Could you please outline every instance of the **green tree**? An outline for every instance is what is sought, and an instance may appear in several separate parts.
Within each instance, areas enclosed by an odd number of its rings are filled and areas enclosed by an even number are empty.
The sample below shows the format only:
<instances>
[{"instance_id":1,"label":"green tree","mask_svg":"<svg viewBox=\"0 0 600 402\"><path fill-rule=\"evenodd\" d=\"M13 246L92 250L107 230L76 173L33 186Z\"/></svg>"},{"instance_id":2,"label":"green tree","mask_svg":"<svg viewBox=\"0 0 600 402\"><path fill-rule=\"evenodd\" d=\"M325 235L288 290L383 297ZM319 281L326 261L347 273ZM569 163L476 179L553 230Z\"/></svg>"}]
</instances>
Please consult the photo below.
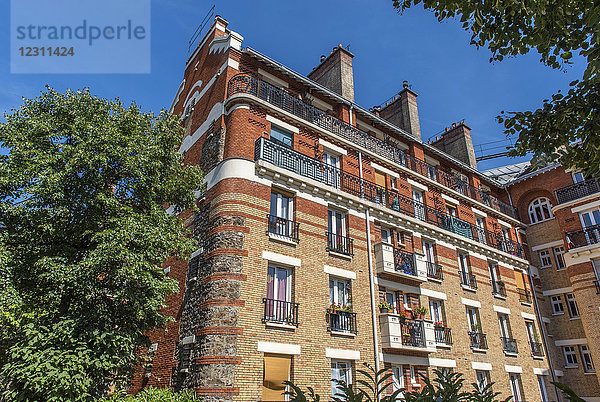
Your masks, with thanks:
<instances>
[{"instance_id":1,"label":"green tree","mask_svg":"<svg viewBox=\"0 0 600 402\"><path fill-rule=\"evenodd\" d=\"M511 154L522 156L531 151L536 157L544 154L552 160L561 162L564 166L589 169L590 173L600 175L600 52L600 3L595 0L556 0L550 1L498 0L491 1L467 0L444 1L434 0L393 0L394 7L400 12L421 3L425 9L432 10L439 21L459 18L463 28L471 34L471 44L481 47L487 47L492 53L490 61L501 61L504 57L525 54L533 50L540 54L540 61L551 68L564 69L572 62L574 56L581 56L588 63L582 79L571 82L569 90L564 95L558 91L549 99L544 100L542 106L535 111L513 112L502 112L498 119L503 124L507 135L520 135Z\"/></svg>"},{"instance_id":2,"label":"green tree","mask_svg":"<svg viewBox=\"0 0 600 402\"><path fill-rule=\"evenodd\" d=\"M199 401L203 398L195 395L193 391L189 391L175 392L168 388L157 388L149 387L134 396L130 395L117 394L102 400L108 402L192 402Z\"/></svg>"},{"instance_id":3,"label":"green tree","mask_svg":"<svg viewBox=\"0 0 600 402\"><path fill-rule=\"evenodd\" d=\"M21 401L85 400L103 395L109 386L118 386L130 377L136 358L136 348L148 346L146 331L165 325L169 318L162 314L165 296L177 291L177 282L165 275L161 265L168 256L183 257L194 249L180 218L164 210L169 204L176 213L195 206L195 191L203 179L197 168L184 165L177 149L183 134L178 118L162 111L158 116L143 112L134 104L126 107L118 100L108 100L93 96L88 90L59 92L49 89L35 99L25 100L20 109L12 111L0 126L0 144L9 150L0 160L0 240L4 246L0 252L1 289L0 298L0 345L6 347L0 357L2 388L6 399Z\"/></svg>"}]
</instances>

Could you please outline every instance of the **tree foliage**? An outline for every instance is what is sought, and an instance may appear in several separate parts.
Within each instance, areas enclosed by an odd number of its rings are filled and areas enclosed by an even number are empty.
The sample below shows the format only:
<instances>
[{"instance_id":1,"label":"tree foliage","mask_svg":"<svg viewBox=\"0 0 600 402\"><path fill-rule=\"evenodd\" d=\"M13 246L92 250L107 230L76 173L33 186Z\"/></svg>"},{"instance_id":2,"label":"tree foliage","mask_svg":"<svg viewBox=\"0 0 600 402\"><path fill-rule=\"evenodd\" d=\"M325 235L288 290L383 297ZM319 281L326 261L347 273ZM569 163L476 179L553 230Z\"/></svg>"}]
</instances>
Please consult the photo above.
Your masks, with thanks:
<instances>
[{"instance_id":1,"label":"tree foliage","mask_svg":"<svg viewBox=\"0 0 600 402\"><path fill-rule=\"evenodd\" d=\"M108 398L103 399L103 401L110 402L192 402L199 401L203 398L196 396L194 392L189 390L186 391L176 392L168 388L158 388L150 387L145 389L136 395L135 396L131 395L116 394Z\"/></svg>"},{"instance_id":2,"label":"tree foliage","mask_svg":"<svg viewBox=\"0 0 600 402\"><path fill-rule=\"evenodd\" d=\"M148 344L145 331L164 326L168 318L161 313L165 296L177 290L177 282L166 276L161 266L168 256L183 256L193 250L193 242L187 237L181 220L164 210L170 204L175 212L193 207L202 175L197 168L183 165L177 147L182 139L182 130L176 117L163 112L158 116L143 112L134 104L126 107L118 100L99 99L86 90L61 94L49 88L36 99L25 100L20 108L5 116L6 122L0 125L0 144L9 150L0 160L0 268L0 365L5 397L11 400L85 400L102 395L108 387L127 380L135 360L135 349Z\"/></svg>"},{"instance_id":3,"label":"tree foliage","mask_svg":"<svg viewBox=\"0 0 600 402\"><path fill-rule=\"evenodd\" d=\"M506 135L520 134L514 148L511 155L524 155L528 152L533 152L535 157L544 154L568 167L588 169L597 176L600 172L600 2L593 0L555 0L551 1L499 0L490 1L462 0L393 0L394 7L402 12L414 5L422 3L424 8L434 12L439 21L458 18L463 28L471 34L471 44L481 47L487 47L492 53L490 61L502 61L504 57L522 55L534 50L540 55L540 61L551 68L564 69L578 56L586 60L586 69L581 79L571 82L569 89L565 95L559 91L550 98L543 101L543 105L535 111L513 112L503 112L497 119L504 124Z\"/></svg>"}]
</instances>

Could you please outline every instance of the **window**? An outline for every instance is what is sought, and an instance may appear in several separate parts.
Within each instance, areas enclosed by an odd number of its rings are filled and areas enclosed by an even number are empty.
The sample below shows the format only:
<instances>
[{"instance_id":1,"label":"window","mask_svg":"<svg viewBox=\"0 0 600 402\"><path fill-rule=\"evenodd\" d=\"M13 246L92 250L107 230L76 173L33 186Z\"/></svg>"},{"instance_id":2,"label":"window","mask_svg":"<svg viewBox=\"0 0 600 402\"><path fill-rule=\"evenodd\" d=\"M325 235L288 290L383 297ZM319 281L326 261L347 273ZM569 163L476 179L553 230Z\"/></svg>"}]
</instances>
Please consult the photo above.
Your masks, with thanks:
<instances>
[{"instance_id":1,"label":"window","mask_svg":"<svg viewBox=\"0 0 600 402\"><path fill-rule=\"evenodd\" d=\"M512 390L513 400L515 402L523 402L524 400L521 395L522 395L522 388L520 376L521 375L512 373L510 376L511 392Z\"/></svg>"},{"instance_id":2,"label":"window","mask_svg":"<svg viewBox=\"0 0 600 402\"><path fill-rule=\"evenodd\" d=\"M425 221L426 219L425 214L425 210L423 202L423 192L418 190L413 190L412 193L414 203L415 215L416 218Z\"/></svg>"},{"instance_id":3,"label":"window","mask_svg":"<svg viewBox=\"0 0 600 402\"><path fill-rule=\"evenodd\" d=\"M430 299L429 302L429 307L431 318L431 320L435 323L433 324L440 323L440 324L444 323L443 308L443 302L442 300L434 299Z\"/></svg>"},{"instance_id":4,"label":"window","mask_svg":"<svg viewBox=\"0 0 600 402\"><path fill-rule=\"evenodd\" d=\"M570 294L566 294L566 300L569 313L570 317L573 318L578 318L579 314L577 305L574 294L572 293L568 293Z\"/></svg>"},{"instance_id":5,"label":"window","mask_svg":"<svg viewBox=\"0 0 600 402\"><path fill-rule=\"evenodd\" d=\"M477 309L472 307L467 307L466 309L469 327L470 332L481 332L481 327L479 323L479 319Z\"/></svg>"},{"instance_id":6,"label":"window","mask_svg":"<svg viewBox=\"0 0 600 402\"><path fill-rule=\"evenodd\" d=\"M275 192L271 192L270 209L270 215L268 219L268 227L269 233L289 238L293 238L297 236L293 219L294 214L293 211L293 197Z\"/></svg>"},{"instance_id":7,"label":"window","mask_svg":"<svg viewBox=\"0 0 600 402\"><path fill-rule=\"evenodd\" d=\"M565 366L568 367L578 367L576 351L574 346L565 346L564 345L563 350L565 361Z\"/></svg>"},{"instance_id":8,"label":"window","mask_svg":"<svg viewBox=\"0 0 600 402\"><path fill-rule=\"evenodd\" d=\"M582 172L578 172L576 173L572 173L573 182L574 184L579 183L585 181L584 173Z\"/></svg>"},{"instance_id":9,"label":"window","mask_svg":"<svg viewBox=\"0 0 600 402\"><path fill-rule=\"evenodd\" d=\"M468 287L472 289L477 289L477 284L475 279L473 275L471 275L469 262L469 258L468 254L464 253L458 252L459 271L459 275L461 280L461 284Z\"/></svg>"},{"instance_id":10,"label":"window","mask_svg":"<svg viewBox=\"0 0 600 402\"><path fill-rule=\"evenodd\" d=\"M350 361L338 360L331 360L331 386L332 396L334 396L341 391L341 387L339 382L343 382L348 385L352 383L352 378L351 369L352 365Z\"/></svg>"},{"instance_id":11,"label":"window","mask_svg":"<svg viewBox=\"0 0 600 402\"><path fill-rule=\"evenodd\" d=\"M340 183L340 160L339 156L323 151L323 160L324 164L323 169L324 170L323 175L324 183L332 186L338 188Z\"/></svg>"},{"instance_id":12,"label":"window","mask_svg":"<svg viewBox=\"0 0 600 402\"><path fill-rule=\"evenodd\" d=\"M558 270L561 270L566 268L566 264L564 258L564 251L565 253L564 247L560 246L558 247L554 247L553 250L554 256L556 261L556 265Z\"/></svg>"},{"instance_id":13,"label":"window","mask_svg":"<svg viewBox=\"0 0 600 402\"><path fill-rule=\"evenodd\" d=\"M511 338L511 332L509 320L508 315L499 313L498 316L499 323L501 332L501 336L504 338Z\"/></svg>"},{"instance_id":14,"label":"window","mask_svg":"<svg viewBox=\"0 0 600 402\"><path fill-rule=\"evenodd\" d=\"M422 249L425 256L426 261L430 263L435 263L435 246L433 242L423 240L422 245Z\"/></svg>"},{"instance_id":15,"label":"window","mask_svg":"<svg viewBox=\"0 0 600 402\"><path fill-rule=\"evenodd\" d=\"M395 311L404 310L404 306L403 299L400 295L402 294L398 292L387 291L385 294L385 300L394 310Z\"/></svg>"},{"instance_id":16,"label":"window","mask_svg":"<svg viewBox=\"0 0 600 402\"><path fill-rule=\"evenodd\" d=\"M351 254L350 244L346 236L346 213L329 209L328 214L328 247L330 250L348 254Z\"/></svg>"},{"instance_id":17,"label":"window","mask_svg":"<svg viewBox=\"0 0 600 402\"><path fill-rule=\"evenodd\" d=\"M404 375L403 366L395 366L392 371L393 375L393 386L395 390L401 389L406 387L405 386ZM400 393L397 397L402 398L403 397L402 393Z\"/></svg>"},{"instance_id":18,"label":"window","mask_svg":"<svg viewBox=\"0 0 600 402\"><path fill-rule=\"evenodd\" d=\"M586 373L590 373L595 372L595 369L592 361L592 357L589 349L587 345L580 345L580 351L584 370Z\"/></svg>"},{"instance_id":19,"label":"window","mask_svg":"<svg viewBox=\"0 0 600 402\"><path fill-rule=\"evenodd\" d=\"M594 210L590 212L580 213L580 218L582 225L582 226L586 228L591 226L600 225L600 210Z\"/></svg>"},{"instance_id":20,"label":"window","mask_svg":"<svg viewBox=\"0 0 600 402\"><path fill-rule=\"evenodd\" d=\"M285 401L287 398L282 394L286 389L285 381L289 381L290 379L292 356L284 355L265 355L263 362L263 377L262 400L267 401Z\"/></svg>"},{"instance_id":21,"label":"window","mask_svg":"<svg viewBox=\"0 0 600 402\"><path fill-rule=\"evenodd\" d=\"M469 267L468 254L459 252L458 255L458 257L459 267L462 272L469 272Z\"/></svg>"},{"instance_id":22,"label":"window","mask_svg":"<svg viewBox=\"0 0 600 402\"><path fill-rule=\"evenodd\" d=\"M477 234L479 242L486 244L486 240L484 222L483 218L479 217L476 217Z\"/></svg>"},{"instance_id":23,"label":"window","mask_svg":"<svg viewBox=\"0 0 600 402\"><path fill-rule=\"evenodd\" d=\"M489 373L486 371L481 371L477 370L476 373L476 378L478 389L480 393L483 393L484 389L490 384Z\"/></svg>"},{"instance_id":24,"label":"window","mask_svg":"<svg viewBox=\"0 0 600 402\"><path fill-rule=\"evenodd\" d=\"M271 128L271 132L270 136L271 140L281 145L291 148L293 143L292 137L292 133L284 130L272 124Z\"/></svg>"},{"instance_id":25,"label":"window","mask_svg":"<svg viewBox=\"0 0 600 402\"><path fill-rule=\"evenodd\" d=\"M502 297L506 297L506 289L504 284L501 279L499 267L497 263L493 262L489 262L488 265L492 286L492 291L493 295Z\"/></svg>"},{"instance_id":26,"label":"window","mask_svg":"<svg viewBox=\"0 0 600 402\"><path fill-rule=\"evenodd\" d=\"M557 296L551 296L551 299L553 314L564 314L564 307L562 303L562 299L560 295L555 295Z\"/></svg>"},{"instance_id":27,"label":"window","mask_svg":"<svg viewBox=\"0 0 600 402\"><path fill-rule=\"evenodd\" d=\"M351 301L350 298L351 292L350 281L345 279L331 278L329 282L329 294L330 304L334 304L342 306L349 306Z\"/></svg>"},{"instance_id":28,"label":"window","mask_svg":"<svg viewBox=\"0 0 600 402\"><path fill-rule=\"evenodd\" d=\"M543 221L549 219L553 217L551 210L552 206L547 198L538 198L530 203L528 210L531 224Z\"/></svg>"},{"instance_id":29,"label":"window","mask_svg":"<svg viewBox=\"0 0 600 402\"><path fill-rule=\"evenodd\" d=\"M382 227L381 228L381 236L382 242L387 244L391 244L391 242L390 229Z\"/></svg>"},{"instance_id":30,"label":"window","mask_svg":"<svg viewBox=\"0 0 600 402\"><path fill-rule=\"evenodd\" d=\"M397 189L397 179L395 177L391 177L390 182L391 188L393 189Z\"/></svg>"},{"instance_id":31,"label":"window","mask_svg":"<svg viewBox=\"0 0 600 402\"><path fill-rule=\"evenodd\" d=\"M291 301L291 292L292 278L290 269L274 266L268 266L267 287L265 302L265 321L282 323L287 324L291 324L295 323L294 310Z\"/></svg>"},{"instance_id":32,"label":"window","mask_svg":"<svg viewBox=\"0 0 600 402\"><path fill-rule=\"evenodd\" d=\"M540 392L541 400L543 402L548 402L548 398L544 381L543 376L538 375L537 378L539 388Z\"/></svg>"},{"instance_id":33,"label":"window","mask_svg":"<svg viewBox=\"0 0 600 402\"><path fill-rule=\"evenodd\" d=\"M539 256L541 265L541 267L549 267L552 265L550 255L548 250L544 250L539 252Z\"/></svg>"},{"instance_id":34,"label":"window","mask_svg":"<svg viewBox=\"0 0 600 402\"><path fill-rule=\"evenodd\" d=\"M436 167L431 165L427 165L427 169L428 177L432 180L437 181L437 169Z\"/></svg>"},{"instance_id":35,"label":"window","mask_svg":"<svg viewBox=\"0 0 600 402\"><path fill-rule=\"evenodd\" d=\"M456 217L457 215L456 211L457 211L456 207L448 205L446 205L447 214L452 217Z\"/></svg>"}]
</instances>

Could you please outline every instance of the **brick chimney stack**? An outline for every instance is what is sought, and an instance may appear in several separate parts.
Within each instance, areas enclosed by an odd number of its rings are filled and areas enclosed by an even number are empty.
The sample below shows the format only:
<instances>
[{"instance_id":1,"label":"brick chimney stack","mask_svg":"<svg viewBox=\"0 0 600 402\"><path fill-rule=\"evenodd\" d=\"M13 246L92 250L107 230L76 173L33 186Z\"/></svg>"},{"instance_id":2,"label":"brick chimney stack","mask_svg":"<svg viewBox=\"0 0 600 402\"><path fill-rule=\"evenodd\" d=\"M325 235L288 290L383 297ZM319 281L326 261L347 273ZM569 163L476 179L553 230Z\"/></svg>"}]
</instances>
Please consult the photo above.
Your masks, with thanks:
<instances>
[{"instance_id":1,"label":"brick chimney stack","mask_svg":"<svg viewBox=\"0 0 600 402\"><path fill-rule=\"evenodd\" d=\"M419 140L421 139L421 135L417 103L417 95L409 86L407 81L403 81L403 89L388 104L384 105L380 112L380 117L410 133L414 137Z\"/></svg>"},{"instance_id":2,"label":"brick chimney stack","mask_svg":"<svg viewBox=\"0 0 600 402\"><path fill-rule=\"evenodd\" d=\"M431 145L445 152L468 165L476 169L477 169L477 165L471 134L471 128L463 122L453 123L451 127L447 128L441 136L431 143Z\"/></svg>"},{"instance_id":3,"label":"brick chimney stack","mask_svg":"<svg viewBox=\"0 0 600 402\"><path fill-rule=\"evenodd\" d=\"M353 68L352 61L354 55L340 44L332 50L329 56L321 56L320 64L310 73L306 76L311 79L317 82L347 99L353 102L354 98Z\"/></svg>"}]
</instances>

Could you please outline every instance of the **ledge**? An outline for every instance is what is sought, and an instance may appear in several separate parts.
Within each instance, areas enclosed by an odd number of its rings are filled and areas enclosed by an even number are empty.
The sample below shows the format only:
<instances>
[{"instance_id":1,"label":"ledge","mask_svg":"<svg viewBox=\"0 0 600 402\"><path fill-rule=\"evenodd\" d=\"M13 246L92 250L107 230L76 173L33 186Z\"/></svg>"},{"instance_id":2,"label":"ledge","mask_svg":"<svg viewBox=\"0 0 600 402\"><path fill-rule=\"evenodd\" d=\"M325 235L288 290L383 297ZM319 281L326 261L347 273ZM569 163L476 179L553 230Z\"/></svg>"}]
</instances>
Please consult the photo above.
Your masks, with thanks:
<instances>
[{"instance_id":1,"label":"ledge","mask_svg":"<svg viewBox=\"0 0 600 402\"><path fill-rule=\"evenodd\" d=\"M341 258L348 260L352 260L353 256L351 255L340 253L333 251L329 250L331 251L328 251L329 255Z\"/></svg>"},{"instance_id":2,"label":"ledge","mask_svg":"<svg viewBox=\"0 0 600 402\"><path fill-rule=\"evenodd\" d=\"M274 322L266 322L264 326L269 327L283 329L287 329L296 330L297 327L293 325L276 323Z\"/></svg>"},{"instance_id":3,"label":"ledge","mask_svg":"<svg viewBox=\"0 0 600 402\"><path fill-rule=\"evenodd\" d=\"M330 331L331 335L348 337L349 338L355 338L356 336L356 334L354 333L348 332Z\"/></svg>"},{"instance_id":4,"label":"ledge","mask_svg":"<svg viewBox=\"0 0 600 402\"><path fill-rule=\"evenodd\" d=\"M269 239L275 241L286 244L294 246L298 245L297 244L297 242L287 237L271 233L268 233Z\"/></svg>"},{"instance_id":5,"label":"ledge","mask_svg":"<svg viewBox=\"0 0 600 402\"><path fill-rule=\"evenodd\" d=\"M461 288L462 288L467 291L474 292L472 293L477 293L477 289L463 284L461 284Z\"/></svg>"}]
</instances>

